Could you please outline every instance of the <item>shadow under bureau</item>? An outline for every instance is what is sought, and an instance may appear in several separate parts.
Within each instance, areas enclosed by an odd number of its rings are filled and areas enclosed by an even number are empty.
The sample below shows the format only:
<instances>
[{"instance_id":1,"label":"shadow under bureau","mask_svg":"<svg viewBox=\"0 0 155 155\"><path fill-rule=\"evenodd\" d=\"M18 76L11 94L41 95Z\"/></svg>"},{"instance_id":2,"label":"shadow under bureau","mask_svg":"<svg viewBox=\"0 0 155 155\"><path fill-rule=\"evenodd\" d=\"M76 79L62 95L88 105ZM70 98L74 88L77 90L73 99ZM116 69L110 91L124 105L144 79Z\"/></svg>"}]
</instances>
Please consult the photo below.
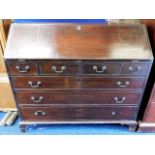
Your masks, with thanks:
<instances>
[{"instance_id":1,"label":"shadow under bureau","mask_svg":"<svg viewBox=\"0 0 155 155\"><path fill-rule=\"evenodd\" d=\"M26 131L26 125L65 123L110 123L127 124L131 130L135 130L137 125L137 118L143 95L149 74L153 59L152 52L149 43L145 26L141 25L109 25L59 24L55 23L53 24L12 24L9 35L5 55L5 60L11 83L21 120L20 125L21 131Z\"/></svg>"}]
</instances>

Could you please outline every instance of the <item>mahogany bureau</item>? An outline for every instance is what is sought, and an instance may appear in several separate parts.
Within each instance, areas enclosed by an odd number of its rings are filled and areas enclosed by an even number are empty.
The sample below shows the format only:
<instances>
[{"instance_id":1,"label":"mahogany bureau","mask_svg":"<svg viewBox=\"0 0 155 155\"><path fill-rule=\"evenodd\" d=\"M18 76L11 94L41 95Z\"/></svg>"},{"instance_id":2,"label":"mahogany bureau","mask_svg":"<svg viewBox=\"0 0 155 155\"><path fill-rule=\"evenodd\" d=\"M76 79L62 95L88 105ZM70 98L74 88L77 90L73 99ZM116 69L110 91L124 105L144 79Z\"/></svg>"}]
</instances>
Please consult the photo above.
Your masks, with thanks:
<instances>
[{"instance_id":1,"label":"mahogany bureau","mask_svg":"<svg viewBox=\"0 0 155 155\"><path fill-rule=\"evenodd\" d=\"M21 120L20 125L21 131L25 132L27 125L64 123L116 123L129 125L129 129L135 130L137 123L137 118L143 95L149 74L152 64L153 58L145 26L143 25L117 25L63 24L53 23L55 24L12 24L9 35L5 53L5 60L17 105Z\"/></svg>"}]
</instances>

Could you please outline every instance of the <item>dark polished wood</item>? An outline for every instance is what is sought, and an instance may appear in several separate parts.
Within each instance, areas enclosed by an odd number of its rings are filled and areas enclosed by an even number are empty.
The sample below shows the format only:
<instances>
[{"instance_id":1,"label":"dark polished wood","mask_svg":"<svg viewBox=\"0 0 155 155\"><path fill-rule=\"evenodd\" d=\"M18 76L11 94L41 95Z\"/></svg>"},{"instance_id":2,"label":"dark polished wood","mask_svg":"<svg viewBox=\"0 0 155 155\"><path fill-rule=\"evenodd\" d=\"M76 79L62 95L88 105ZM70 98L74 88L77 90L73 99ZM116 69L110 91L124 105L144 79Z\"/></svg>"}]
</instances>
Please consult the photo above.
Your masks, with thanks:
<instances>
[{"instance_id":1,"label":"dark polished wood","mask_svg":"<svg viewBox=\"0 0 155 155\"><path fill-rule=\"evenodd\" d=\"M145 102L148 103L144 106L142 106L140 110L141 116L139 119L139 124L138 131L141 132L155 132L155 108L154 104L155 98L155 78L154 73L155 63L153 63L152 69L148 83L147 88L146 94L145 97ZM154 57L155 55L155 20L153 19L142 19L141 22L147 26L148 33L151 45L153 52ZM154 85L154 89L153 87Z\"/></svg>"},{"instance_id":2,"label":"dark polished wood","mask_svg":"<svg viewBox=\"0 0 155 155\"><path fill-rule=\"evenodd\" d=\"M145 114L145 116L143 120L145 122L150 122L154 123L155 117L155 108L154 103L152 104L151 102L150 104L147 108Z\"/></svg>"},{"instance_id":3,"label":"dark polished wood","mask_svg":"<svg viewBox=\"0 0 155 155\"><path fill-rule=\"evenodd\" d=\"M73 76L75 77L69 76L65 77L61 76L62 77L52 76L29 76L27 77L12 77L12 83L14 88L21 89L27 88L32 89L36 88L53 89L113 89L113 88L117 89L121 88L122 89L143 89L145 86L146 82L146 78L144 77L125 77L121 76L117 77L102 77L78 76ZM37 82L41 81L40 82L42 83L38 85L38 87L32 87L36 85L37 86ZM32 81L32 85L28 83Z\"/></svg>"},{"instance_id":4,"label":"dark polished wood","mask_svg":"<svg viewBox=\"0 0 155 155\"><path fill-rule=\"evenodd\" d=\"M89 123L99 122L129 124L129 130L135 130L137 126L136 122L144 91L152 64L153 58L145 26L143 25L108 25L70 24L13 24L11 28L6 49L5 56L7 69L9 73L12 86L20 116L22 119L20 126L21 130L25 132L26 125L31 124L54 122L65 122L72 123L74 122Z\"/></svg>"},{"instance_id":5,"label":"dark polished wood","mask_svg":"<svg viewBox=\"0 0 155 155\"><path fill-rule=\"evenodd\" d=\"M155 83L149 100L142 119L143 120L139 121L139 126L138 131L141 132L155 132Z\"/></svg>"},{"instance_id":6,"label":"dark polished wood","mask_svg":"<svg viewBox=\"0 0 155 155\"><path fill-rule=\"evenodd\" d=\"M27 105L36 104L44 105L45 104L74 104L72 105L79 104L83 105L88 104L103 104L128 105L137 105L141 102L140 101L142 95L140 92L128 91L117 91L119 92L113 91L103 91L91 90L93 91L87 90L83 91L73 90L66 91L61 90L57 91L56 90L50 91L52 90L41 91L37 90L29 91L23 91L19 90L21 91L16 91L16 97L18 104L22 105L27 104Z\"/></svg>"},{"instance_id":7,"label":"dark polished wood","mask_svg":"<svg viewBox=\"0 0 155 155\"><path fill-rule=\"evenodd\" d=\"M38 63L40 74L45 74L49 75L47 74L58 75L67 75L76 74L80 73L80 66L78 62L79 61L75 62L77 61L43 61Z\"/></svg>"},{"instance_id":8,"label":"dark polished wood","mask_svg":"<svg viewBox=\"0 0 155 155\"><path fill-rule=\"evenodd\" d=\"M149 36L149 41L150 39L151 46L153 50L153 54L155 54L155 19L141 19L140 21L141 23L146 25L147 27L148 32Z\"/></svg>"},{"instance_id":9,"label":"dark polished wood","mask_svg":"<svg viewBox=\"0 0 155 155\"><path fill-rule=\"evenodd\" d=\"M147 63L141 62L143 63L137 62L132 63L134 62L132 62L128 62L130 63L124 63L122 66L121 73L124 74L139 75L147 75L148 72L150 72L150 63L146 62Z\"/></svg>"},{"instance_id":10,"label":"dark polished wood","mask_svg":"<svg viewBox=\"0 0 155 155\"><path fill-rule=\"evenodd\" d=\"M55 61L57 60L43 61L37 61L33 60L31 61L21 60L17 61L9 60L7 64L8 65L8 69L11 75L58 75L56 76L61 75L59 76L66 75L75 75L79 74L94 75L115 75L119 74L132 75L146 75L148 71L149 73L150 67L150 62L146 61L135 61L133 64L133 61L85 61L81 60L77 61L61 60Z\"/></svg>"},{"instance_id":11,"label":"dark polished wood","mask_svg":"<svg viewBox=\"0 0 155 155\"><path fill-rule=\"evenodd\" d=\"M120 61L120 63L111 61L99 61L89 62L85 61L83 65L83 74L92 74L99 75L114 74L118 74L120 73L121 63Z\"/></svg>"},{"instance_id":12,"label":"dark polished wood","mask_svg":"<svg viewBox=\"0 0 155 155\"><path fill-rule=\"evenodd\" d=\"M132 120L136 118L137 107L110 107L98 106L94 107L94 106L81 107L65 106L56 106L54 107L22 107L19 109L21 113L21 116L23 120L35 121L39 120L43 121L54 120L59 121L63 121L67 120L74 121L82 119L83 120L126 120Z\"/></svg>"},{"instance_id":13,"label":"dark polished wood","mask_svg":"<svg viewBox=\"0 0 155 155\"><path fill-rule=\"evenodd\" d=\"M152 123L150 122L154 123L155 119L155 83L154 85L151 96L150 97L148 104L143 117L143 122L145 122Z\"/></svg>"},{"instance_id":14,"label":"dark polished wood","mask_svg":"<svg viewBox=\"0 0 155 155\"><path fill-rule=\"evenodd\" d=\"M25 61L8 61L8 64L7 64L9 72L11 75L26 75L24 74L31 75L37 75L38 73L37 64L35 62Z\"/></svg>"},{"instance_id":15,"label":"dark polished wood","mask_svg":"<svg viewBox=\"0 0 155 155\"><path fill-rule=\"evenodd\" d=\"M73 59L96 60L115 59L147 59L145 60L153 59L149 44L146 39L146 31L143 25L108 25L71 24L18 24L14 23L11 26L7 44L5 53L4 57L8 59Z\"/></svg>"}]
</instances>

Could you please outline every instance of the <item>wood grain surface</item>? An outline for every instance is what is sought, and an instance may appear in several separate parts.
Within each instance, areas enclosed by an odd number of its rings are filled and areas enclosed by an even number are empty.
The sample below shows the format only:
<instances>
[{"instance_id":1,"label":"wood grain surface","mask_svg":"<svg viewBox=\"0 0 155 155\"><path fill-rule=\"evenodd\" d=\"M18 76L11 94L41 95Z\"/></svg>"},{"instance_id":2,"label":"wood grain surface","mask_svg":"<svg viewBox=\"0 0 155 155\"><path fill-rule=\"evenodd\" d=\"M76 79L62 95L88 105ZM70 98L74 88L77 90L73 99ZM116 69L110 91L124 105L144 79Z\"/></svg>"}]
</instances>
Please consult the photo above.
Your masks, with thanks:
<instances>
[{"instance_id":1,"label":"wood grain surface","mask_svg":"<svg viewBox=\"0 0 155 155\"><path fill-rule=\"evenodd\" d=\"M11 25L10 33L8 39L7 45L5 53L5 58L10 59L89 59L93 60L98 59L102 60L109 59L153 59L151 52L150 46L147 40L147 35L146 31L145 26L141 25L113 25L109 26L105 25L73 24L15 24L17 23Z\"/></svg>"}]
</instances>

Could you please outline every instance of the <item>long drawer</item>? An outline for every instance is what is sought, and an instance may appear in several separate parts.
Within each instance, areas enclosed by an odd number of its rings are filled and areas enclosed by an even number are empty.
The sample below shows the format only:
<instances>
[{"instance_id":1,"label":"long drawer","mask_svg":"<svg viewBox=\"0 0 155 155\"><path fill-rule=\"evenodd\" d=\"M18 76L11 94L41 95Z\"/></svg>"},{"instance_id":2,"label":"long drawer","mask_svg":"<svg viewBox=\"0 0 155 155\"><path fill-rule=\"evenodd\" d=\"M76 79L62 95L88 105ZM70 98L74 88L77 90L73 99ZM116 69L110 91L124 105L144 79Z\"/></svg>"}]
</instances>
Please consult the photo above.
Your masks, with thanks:
<instances>
[{"instance_id":1,"label":"long drawer","mask_svg":"<svg viewBox=\"0 0 155 155\"><path fill-rule=\"evenodd\" d=\"M18 104L24 105L25 104L29 105L34 104L41 104L39 105L48 104L93 104L108 104L125 105L129 104L133 105L137 105L141 102L140 101L142 94L138 92L128 91L89 91L85 90L81 91L66 91L60 90L56 91L56 90L39 91L35 90L36 91L16 91L16 97Z\"/></svg>"},{"instance_id":2,"label":"long drawer","mask_svg":"<svg viewBox=\"0 0 155 155\"><path fill-rule=\"evenodd\" d=\"M61 106L57 106L59 107L21 107L19 108L21 117L23 120L32 121L76 121L81 120L83 121L96 120L134 120L136 119L137 111L138 110L137 107L118 107L114 106L110 107L103 106L99 106L93 107L95 106L83 107L73 107L69 106L67 107Z\"/></svg>"},{"instance_id":3,"label":"long drawer","mask_svg":"<svg viewBox=\"0 0 155 155\"><path fill-rule=\"evenodd\" d=\"M12 77L12 83L14 88L23 88L21 89L27 88L32 89L41 88L48 89L46 88L59 89L99 89L118 88L126 89L124 88L131 89L143 89L145 86L146 81L145 77L139 77L141 76L135 77L86 77L80 76L70 77L72 76L65 77L61 77L55 76L57 77L51 76L52 77L44 76L46 77L36 76L31 76L27 77Z\"/></svg>"}]
</instances>

